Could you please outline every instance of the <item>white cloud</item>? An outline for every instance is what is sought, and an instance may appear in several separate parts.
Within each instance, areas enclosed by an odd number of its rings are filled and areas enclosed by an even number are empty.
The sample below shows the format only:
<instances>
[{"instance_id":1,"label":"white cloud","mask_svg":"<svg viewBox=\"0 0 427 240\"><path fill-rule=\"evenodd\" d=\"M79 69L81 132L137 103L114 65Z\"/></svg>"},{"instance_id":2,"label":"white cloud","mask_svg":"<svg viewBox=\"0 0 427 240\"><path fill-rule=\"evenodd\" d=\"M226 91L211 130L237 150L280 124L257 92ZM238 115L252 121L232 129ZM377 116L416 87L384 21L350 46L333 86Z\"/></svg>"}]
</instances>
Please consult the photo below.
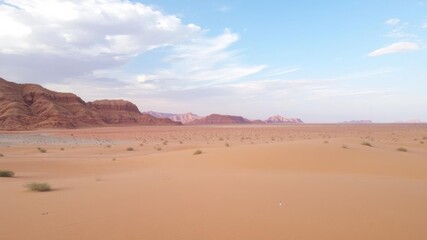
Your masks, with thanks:
<instances>
[{"instance_id":1,"label":"white cloud","mask_svg":"<svg viewBox=\"0 0 427 240\"><path fill-rule=\"evenodd\" d=\"M376 57L388 54L390 54L402 52L414 51L420 49L420 47L417 43L411 42L398 42L390 45L389 46L378 49L368 54L368 56L372 57Z\"/></svg>"},{"instance_id":2,"label":"white cloud","mask_svg":"<svg viewBox=\"0 0 427 240\"><path fill-rule=\"evenodd\" d=\"M390 18L392 19L388 19L385 23L388 25L394 26L399 24L400 23L400 19L396 18Z\"/></svg>"},{"instance_id":3,"label":"white cloud","mask_svg":"<svg viewBox=\"0 0 427 240\"><path fill-rule=\"evenodd\" d=\"M163 89L172 87L176 89L179 88L188 89L217 84L231 81L243 78L257 73L265 69L265 65L260 65L244 66L239 63L238 58L238 52L230 50L231 45L236 42L239 38L237 34L233 33L226 29L223 34L213 38L204 37L192 40L194 41L174 45L171 50L171 53L163 60L167 67L156 70L137 77L140 83L146 83L148 82L163 85Z\"/></svg>"},{"instance_id":4,"label":"white cloud","mask_svg":"<svg viewBox=\"0 0 427 240\"><path fill-rule=\"evenodd\" d=\"M427 29L427 22L423 24L423 28L426 29Z\"/></svg>"},{"instance_id":5,"label":"white cloud","mask_svg":"<svg viewBox=\"0 0 427 240\"><path fill-rule=\"evenodd\" d=\"M0 71L4 74L18 78L10 80L20 80L29 81L30 77L49 76L65 79L70 77L85 76L101 69L109 69L120 66L130 59L140 54L160 47L173 45L177 43L201 36L203 32L201 28L194 24L185 24L177 17L173 15L167 15L148 6L136 2L116 0L96 0L74 1L48 0L8 0L0 2Z\"/></svg>"}]
</instances>

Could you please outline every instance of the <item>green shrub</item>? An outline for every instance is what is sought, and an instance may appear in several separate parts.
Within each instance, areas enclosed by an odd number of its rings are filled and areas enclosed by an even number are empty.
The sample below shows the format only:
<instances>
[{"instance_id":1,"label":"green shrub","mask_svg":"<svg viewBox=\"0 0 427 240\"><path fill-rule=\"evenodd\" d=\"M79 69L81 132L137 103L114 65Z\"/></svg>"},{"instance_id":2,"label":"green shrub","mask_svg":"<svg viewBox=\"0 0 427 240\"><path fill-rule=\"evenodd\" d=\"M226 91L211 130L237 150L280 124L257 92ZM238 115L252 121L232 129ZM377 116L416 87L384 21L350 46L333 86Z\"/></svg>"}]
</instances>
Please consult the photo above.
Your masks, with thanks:
<instances>
[{"instance_id":1,"label":"green shrub","mask_svg":"<svg viewBox=\"0 0 427 240\"><path fill-rule=\"evenodd\" d=\"M7 170L0 170L0 177L13 177L15 175L14 172Z\"/></svg>"},{"instance_id":2,"label":"green shrub","mask_svg":"<svg viewBox=\"0 0 427 240\"><path fill-rule=\"evenodd\" d=\"M51 189L50 185L48 183L44 183L32 182L34 183L29 183L26 185L24 186L27 188L31 191L39 192L43 192L50 191Z\"/></svg>"}]
</instances>

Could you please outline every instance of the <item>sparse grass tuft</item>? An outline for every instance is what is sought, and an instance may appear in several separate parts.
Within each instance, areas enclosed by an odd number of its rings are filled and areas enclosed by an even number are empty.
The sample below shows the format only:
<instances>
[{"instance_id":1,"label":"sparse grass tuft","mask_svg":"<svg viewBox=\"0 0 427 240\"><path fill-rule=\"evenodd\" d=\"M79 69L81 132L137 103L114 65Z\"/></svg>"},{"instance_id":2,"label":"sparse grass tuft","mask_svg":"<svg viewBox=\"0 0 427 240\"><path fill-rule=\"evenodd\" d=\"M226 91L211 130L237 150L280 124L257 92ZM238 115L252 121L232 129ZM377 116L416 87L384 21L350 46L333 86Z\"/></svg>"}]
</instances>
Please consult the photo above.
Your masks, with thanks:
<instances>
[{"instance_id":1,"label":"sparse grass tuft","mask_svg":"<svg viewBox=\"0 0 427 240\"><path fill-rule=\"evenodd\" d=\"M361 144L365 146L373 147L371 143L367 142L362 142Z\"/></svg>"},{"instance_id":2,"label":"sparse grass tuft","mask_svg":"<svg viewBox=\"0 0 427 240\"><path fill-rule=\"evenodd\" d=\"M135 150L131 147L129 147L125 150L128 151L133 151Z\"/></svg>"},{"instance_id":3,"label":"sparse grass tuft","mask_svg":"<svg viewBox=\"0 0 427 240\"><path fill-rule=\"evenodd\" d=\"M47 151L47 149L39 147L37 148L39 152L44 153L48 152Z\"/></svg>"},{"instance_id":4,"label":"sparse grass tuft","mask_svg":"<svg viewBox=\"0 0 427 240\"><path fill-rule=\"evenodd\" d=\"M396 149L396 151L405 152L409 151L407 149L403 147L400 147Z\"/></svg>"},{"instance_id":5,"label":"sparse grass tuft","mask_svg":"<svg viewBox=\"0 0 427 240\"><path fill-rule=\"evenodd\" d=\"M51 189L50 185L48 183L44 183L34 182L33 183L29 183L24 186L27 188L31 191L39 192L43 192L50 191Z\"/></svg>"},{"instance_id":6,"label":"sparse grass tuft","mask_svg":"<svg viewBox=\"0 0 427 240\"><path fill-rule=\"evenodd\" d=\"M202 151L200 150L196 150L193 154L193 155L197 155L202 154Z\"/></svg>"},{"instance_id":7,"label":"sparse grass tuft","mask_svg":"<svg viewBox=\"0 0 427 240\"><path fill-rule=\"evenodd\" d=\"M0 170L0 177L13 177L15 175L14 172L7 170Z\"/></svg>"}]
</instances>

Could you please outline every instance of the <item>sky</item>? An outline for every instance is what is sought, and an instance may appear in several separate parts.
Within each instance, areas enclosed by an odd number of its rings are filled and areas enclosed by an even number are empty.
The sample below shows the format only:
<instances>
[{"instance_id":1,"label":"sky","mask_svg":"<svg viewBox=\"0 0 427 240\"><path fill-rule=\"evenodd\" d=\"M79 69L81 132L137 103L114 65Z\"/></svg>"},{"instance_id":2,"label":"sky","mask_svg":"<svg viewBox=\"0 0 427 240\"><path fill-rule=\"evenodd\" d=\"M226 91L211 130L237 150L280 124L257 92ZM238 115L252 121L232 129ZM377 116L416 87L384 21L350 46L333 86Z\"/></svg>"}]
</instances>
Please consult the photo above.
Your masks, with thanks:
<instances>
[{"instance_id":1,"label":"sky","mask_svg":"<svg viewBox=\"0 0 427 240\"><path fill-rule=\"evenodd\" d=\"M257 1L230 0L226 1L154 0L141 1L103 0L66 1L62 0L0 0L0 77L19 83L36 83L55 91L73 92L86 101L101 99L126 99L136 104L140 110L176 113L192 112L201 115L214 113L239 115L252 119L264 119L273 115L302 118L305 122L320 123L367 119L377 122L392 122L414 120L427 121L427 0L379 0L349 1L327 0L275 1L271 0Z\"/></svg>"}]
</instances>

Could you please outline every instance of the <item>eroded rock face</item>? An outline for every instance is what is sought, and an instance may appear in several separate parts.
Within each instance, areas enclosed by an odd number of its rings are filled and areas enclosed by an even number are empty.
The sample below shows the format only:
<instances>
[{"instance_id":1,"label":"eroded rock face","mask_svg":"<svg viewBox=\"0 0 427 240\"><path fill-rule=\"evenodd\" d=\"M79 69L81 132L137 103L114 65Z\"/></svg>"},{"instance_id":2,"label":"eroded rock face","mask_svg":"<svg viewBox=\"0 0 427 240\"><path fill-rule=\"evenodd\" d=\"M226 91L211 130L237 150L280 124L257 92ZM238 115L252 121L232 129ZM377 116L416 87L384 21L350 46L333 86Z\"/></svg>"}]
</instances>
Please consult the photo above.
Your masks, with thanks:
<instances>
[{"instance_id":1,"label":"eroded rock face","mask_svg":"<svg viewBox=\"0 0 427 240\"><path fill-rule=\"evenodd\" d=\"M238 124L249 124L253 123L251 121L240 116L223 115L217 114L212 114L205 117L191 122L190 124Z\"/></svg>"},{"instance_id":2,"label":"eroded rock face","mask_svg":"<svg viewBox=\"0 0 427 240\"><path fill-rule=\"evenodd\" d=\"M136 105L128 101L122 100L97 100L92 102L88 102L89 105L94 108L98 110L109 111L125 111L130 112L141 113L140 112Z\"/></svg>"},{"instance_id":3,"label":"eroded rock face","mask_svg":"<svg viewBox=\"0 0 427 240\"><path fill-rule=\"evenodd\" d=\"M145 113L158 118L168 118L176 122L180 122L183 124L187 124L195 120L203 118L203 117L197 115L189 112L189 113L178 114L168 113L163 113L151 111L147 111L149 112L143 112Z\"/></svg>"},{"instance_id":4,"label":"eroded rock face","mask_svg":"<svg viewBox=\"0 0 427 240\"><path fill-rule=\"evenodd\" d=\"M277 115L269 117L267 120L264 121L267 123L274 123L278 124L282 123L289 124L299 124L304 122L301 119L297 118L288 118L278 115Z\"/></svg>"},{"instance_id":5,"label":"eroded rock face","mask_svg":"<svg viewBox=\"0 0 427 240\"><path fill-rule=\"evenodd\" d=\"M85 103L81 98L74 94L51 91L35 84L19 84L6 81L0 77L0 130L23 130L41 128L74 128L81 127L100 126L110 124L130 124L153 125L175 125L180 124L170 120L158 119L154 117L140 113L137 107L133 103L122 100L101 100L90 103Z\"/></svg>"}]
</instances>

